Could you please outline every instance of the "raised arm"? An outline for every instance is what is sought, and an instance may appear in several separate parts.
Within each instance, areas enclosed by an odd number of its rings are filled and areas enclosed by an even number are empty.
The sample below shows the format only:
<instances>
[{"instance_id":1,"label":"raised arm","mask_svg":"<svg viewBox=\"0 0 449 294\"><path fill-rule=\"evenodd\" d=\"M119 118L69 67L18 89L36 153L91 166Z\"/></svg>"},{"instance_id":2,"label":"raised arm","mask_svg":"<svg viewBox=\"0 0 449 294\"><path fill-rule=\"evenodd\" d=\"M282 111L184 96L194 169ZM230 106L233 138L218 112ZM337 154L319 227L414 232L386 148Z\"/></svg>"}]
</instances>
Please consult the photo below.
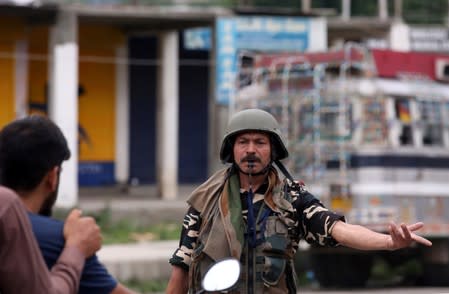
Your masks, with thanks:
<instances>
[{"instance_id":1,"label":"raised arm","mask_svg":"<svg viewBox=\"0 0 449 294\"><path fill-rule=\"evenodd\" d=\"M98 250L101 239L98 228L91 224L87 224L75 217L72 223L75 227L83 227L81 235L78 240L65 248L55 267L49 273L35 238L24 206L16 194L8 189L0 187L0 230L0 260L2 264L0 268L0 288L3 294L13 293L18 294L24 293L47 294L73 294L77 292L82 269L84 265L86 253L90 254L92 250ZM86 242L91 250L83 250L77 246L79 242Z\"/></svg>"},{"instance_id":2,"label":"raised arm","mask_svg":"<svg viewBox=\"0 0 449 294\"><path fill-rule=\"evenodd\" d=\"M57 262L51 269L51 283L55 293L76 293L78 290L81 274L84 264L85 259L91 256L100 249L102 240L100 230L93 217L82 217L80 210L74 209L67 217L64 227L65 247L60 256Z\"/></svg>"}]
</instances>

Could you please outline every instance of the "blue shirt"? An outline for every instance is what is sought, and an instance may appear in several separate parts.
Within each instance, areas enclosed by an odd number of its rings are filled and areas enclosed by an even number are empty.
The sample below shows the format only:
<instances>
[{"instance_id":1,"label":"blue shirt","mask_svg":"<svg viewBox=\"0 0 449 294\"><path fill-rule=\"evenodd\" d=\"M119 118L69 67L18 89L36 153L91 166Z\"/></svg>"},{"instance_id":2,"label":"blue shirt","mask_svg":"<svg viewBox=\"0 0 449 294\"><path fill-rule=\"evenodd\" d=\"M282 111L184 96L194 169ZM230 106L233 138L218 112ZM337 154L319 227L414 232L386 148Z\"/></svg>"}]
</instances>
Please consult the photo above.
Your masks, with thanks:
<instances>
[{"instance_id":1,"label":"blue shirt","mask_svg":"<svg viewBox=\"0 0 449 294\"><path fill-rule=\"evenodd\" d=\"M55 264L61 253L64 247L65 241L63 231L64 223L61 221L31 213L28 213L31 224L42 254L49 269ZM86 259L81 278L78 294L109 294L117 285L117 281L109 274L104 265L100 263L96 255Z\"/></svg>"}]
</instances>

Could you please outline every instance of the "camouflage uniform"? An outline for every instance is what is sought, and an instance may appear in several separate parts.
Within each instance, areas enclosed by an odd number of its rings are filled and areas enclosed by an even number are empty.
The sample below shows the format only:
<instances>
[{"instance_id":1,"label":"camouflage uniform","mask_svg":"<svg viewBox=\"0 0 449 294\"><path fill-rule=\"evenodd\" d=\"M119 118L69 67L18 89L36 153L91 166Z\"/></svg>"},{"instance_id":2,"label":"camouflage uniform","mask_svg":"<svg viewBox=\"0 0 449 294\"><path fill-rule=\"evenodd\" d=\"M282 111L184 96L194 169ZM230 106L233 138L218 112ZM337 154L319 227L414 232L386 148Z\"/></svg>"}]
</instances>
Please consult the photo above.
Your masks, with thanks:
<instances>
[{"instance_id":1,"label":"camouflage uniform","mask_svg":"<svg viewBox=\"0 0 449 294\"><path fill-rule=\"evenodd\" d=\"M246 236L240 252L232 249L218 253L225 246L226 240L216 241L217 237L223 234L216 233L213 238L207 235L218 229L211 220L210 216L217 207L213 199L219 198L219 194L222 189L225 175L229 173L230 169L220 171L214 175L205 183L195 190L189 200L190 207L184 219L179 248L175 252L169 262L173 265L181 267L190 273L190 289L195 292L199 290L201 278L209 266L215 261L226 256L233 256L240 259L242 267L242 272L238 283L231 293L296 293L296 274L294 269L293 260L300 239L304 238L307 242L324 246L336 246L337 242L331 237L330 232L337 221L345 218L326 209L318 199L304 189L304 186L285 180L281 183L277 174L273 167L272 171L281 189L273 189L272 194L279 194L282 199L274 201L277 205L269 204L264 194L268 188L268 183L261 186L255 193L253 200L253 208L254 214L257 218L257 247L248 246L248 236ZM248 213L246 201L247 192L240 190L241 210L244 225L246 226Z\"/></svg>"}]
</instances>

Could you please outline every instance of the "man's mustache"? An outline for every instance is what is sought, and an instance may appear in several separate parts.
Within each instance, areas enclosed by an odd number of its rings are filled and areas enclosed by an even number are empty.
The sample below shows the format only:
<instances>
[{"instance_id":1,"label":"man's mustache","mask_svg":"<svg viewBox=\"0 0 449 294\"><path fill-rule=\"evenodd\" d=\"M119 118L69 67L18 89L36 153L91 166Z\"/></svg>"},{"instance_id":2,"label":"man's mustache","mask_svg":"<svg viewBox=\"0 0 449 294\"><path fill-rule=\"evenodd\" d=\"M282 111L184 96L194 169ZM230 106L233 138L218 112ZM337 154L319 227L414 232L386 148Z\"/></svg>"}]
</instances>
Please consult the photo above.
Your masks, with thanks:
<instances>
[{"instance_id":1,"label":"man's mustache","mask_svg":"<svg viewBox=\"0 0 449 294\"><path fill-rule=\"evenodd\" d=\"M248 155L244 157L240 160L241 163L246 162L250 162L252 163L257 162L261 162L260 158L256 157L258 156L252 155Z\"/></svg>"}]
</instances>

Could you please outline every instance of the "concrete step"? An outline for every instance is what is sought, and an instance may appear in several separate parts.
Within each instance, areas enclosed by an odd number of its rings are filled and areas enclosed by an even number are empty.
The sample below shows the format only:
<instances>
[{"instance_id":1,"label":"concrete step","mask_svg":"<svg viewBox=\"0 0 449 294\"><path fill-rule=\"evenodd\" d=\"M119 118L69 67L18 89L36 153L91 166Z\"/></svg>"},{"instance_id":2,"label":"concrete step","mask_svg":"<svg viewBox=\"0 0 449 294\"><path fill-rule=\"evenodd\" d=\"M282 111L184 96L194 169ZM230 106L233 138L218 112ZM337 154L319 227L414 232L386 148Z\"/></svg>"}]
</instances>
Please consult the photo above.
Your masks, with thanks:
<instances>
[{"instance_id":1,"label":"concrete step","mask_svg":"<svg viewBox=\"0 0 449 294\"><path fill-rule=\"evenodd\" d=\"M159 197L154 186L135 187L124 192L117 187L103 188L81 188L78 206L86 213L96 213L108 210L112 222L114 222L126 219L140 225L147 225L164 222L177 222L181 224L185 213L188 207L186 200L191 191L196 187L193 185L186 185L178 187L179 195L177 199L164 200Z\"/></svg>"},{"instance_id":2,"label":"concrete step","mask_svg":"<svg viewBox=\"0 0 449 294\"><path fill-rule=\"evenodd\" d=\"M141 225L147 225L165 222L176 222L181 226L184 215L188 207L186 201L187 197L197 185L182 185L178 187L179 196L175 199L165 200L161 199L154 184L146 186L131 186L126 189L117 186L105 187L80 188L80 193L78 206L87 214L101 212L107 209L112 222L125 219ZM112 275L120 281L125 281L133 279L142 281L149 280L167 280L171 272L171 265L167 262L178 246L179 240L171 241L148 241L131 244L122 244L104 245L98 253L98 257Z\"/></svg>"},{"instance_id":3,"label":"concrete step","mask_svg":"<svg viewBox=\"0 0 449 294\"><path fill-rule=\"evenodd\" d=\"M142 281L149 280L167 280L171 272L171 265L167 262L178 246L178 240L172 241L158 241L144 242L132 244L124 244L104 245L97 255L99 259L113 276L120 281L127 281L133 279Z\"/></svg>"}]
</instances>

